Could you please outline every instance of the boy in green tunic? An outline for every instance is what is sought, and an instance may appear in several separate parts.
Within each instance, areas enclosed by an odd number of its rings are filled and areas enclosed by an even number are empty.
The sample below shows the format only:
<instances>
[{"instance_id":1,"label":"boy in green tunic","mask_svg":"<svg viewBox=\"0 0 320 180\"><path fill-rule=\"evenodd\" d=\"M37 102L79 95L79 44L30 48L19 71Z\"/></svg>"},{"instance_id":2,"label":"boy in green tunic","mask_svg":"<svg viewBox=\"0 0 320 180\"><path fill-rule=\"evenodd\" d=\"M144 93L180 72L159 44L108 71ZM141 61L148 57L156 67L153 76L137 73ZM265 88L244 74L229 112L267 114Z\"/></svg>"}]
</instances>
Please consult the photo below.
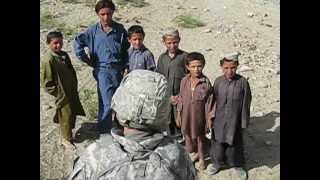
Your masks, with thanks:
<instances>
[{"instance_id":1,"label":"boy in green tunic","mask_svg":"<svg viewBox=\"0 0 320 180\"><path fill-rule=\"evenodd\" d=\"M59 32L55 32L48 33L47 38L47 42L49 49L43 59L41 63L41 85L45 91L56 98L55 105L56 103L56 112L53 121L60 124L61 131L62 135L62 145L67 149L74 149L75 147L73 143L72 130L75 126L76 115L80 115L85 116L85 113L81 104L79 97L77 88L78 84L76 73L71 63L70 58L67 53L61 50L63 45L63 35Z\"/></svg>"}]
</instances>

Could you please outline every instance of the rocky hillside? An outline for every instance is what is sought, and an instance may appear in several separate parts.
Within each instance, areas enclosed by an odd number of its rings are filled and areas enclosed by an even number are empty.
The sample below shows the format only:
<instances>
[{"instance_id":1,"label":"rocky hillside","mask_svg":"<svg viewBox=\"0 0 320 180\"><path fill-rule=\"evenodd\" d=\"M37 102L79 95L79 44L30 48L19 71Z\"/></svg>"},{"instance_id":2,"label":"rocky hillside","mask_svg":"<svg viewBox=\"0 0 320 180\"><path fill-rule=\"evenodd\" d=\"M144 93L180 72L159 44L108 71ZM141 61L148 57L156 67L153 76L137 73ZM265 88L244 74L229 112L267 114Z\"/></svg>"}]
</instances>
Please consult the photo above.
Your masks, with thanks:
<instances>
[{"instance_id":1,"label":"rocky hillside","mask_svg":"<svg viewBox=\"0 0 320 180\"><path fill-rule=\"evenodd\" d=\"M133 24L139 24L143 26L146 33L145 44L153 53L156 59L165 49L161 41L161 32L167 27L178 27L181 37L180 48L186 51L198 51L204 54L207 62L204 72L213 83L214 79L221 74L218 60L221 55L235 50L241 52L240 61L238 72L248 78L252 91L253 97L251 113L252 118L251 125L245 132L245 152L250 180L271 180L280 179L280 36L280 0L203 0L199 1L185 0L113 0L118 4L114 19L125 25L126 29ZM76 153L64 152L59 143L59 129L51 120L54 109L54 102L52 98L41 90L40 96L41 106L40 139L41 143L40 174L43 179L58 179L67 175L70 170L72 161L88 144L96 139L97 135L88 130L94 122L97 98L95 93L96 85L91 75L91 69L77 60L71 47L73 36L98 20L93 7L95 0L40 0L41 7L40 48L40 58L46 51L45 37L48 31L59 28L65 36L64 48L70 55L78 76L81 99L86 109L88 116L77 119L76 135L78 148ZM209 177L204 173L200 173L200 179L237 179L233 168L219 172L216 176Z\"/></svg>"}]
</instances>

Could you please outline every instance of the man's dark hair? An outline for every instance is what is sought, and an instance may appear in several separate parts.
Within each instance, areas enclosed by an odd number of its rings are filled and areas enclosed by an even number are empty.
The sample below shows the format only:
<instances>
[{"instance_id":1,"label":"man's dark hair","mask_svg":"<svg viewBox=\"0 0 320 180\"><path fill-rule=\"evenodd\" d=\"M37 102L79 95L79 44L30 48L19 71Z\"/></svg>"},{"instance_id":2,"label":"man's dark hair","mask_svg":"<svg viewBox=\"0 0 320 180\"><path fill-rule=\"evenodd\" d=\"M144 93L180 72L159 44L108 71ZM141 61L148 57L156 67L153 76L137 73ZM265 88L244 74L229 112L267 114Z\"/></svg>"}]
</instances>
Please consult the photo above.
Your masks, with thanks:
<instances>
[{"instance_id":1,"label":"man's dark hair","mask_svg":"<svg viewBox=\"0 0 320 180\"><path fill-rule=\"evenodd\" d=\"M63 38L63 36L61 32L57 31L51 31L53 32L49 32L47 35L47 41L46 39L47 44L49 44L53 38Z\"/></svg>"},{"instance_id":2,"label":"man's dark hair","mask_svg":"<svg viewBox=\"0 0 320 180\"><path fill-rule=\"evenodd\" d=\"M142 26L136 25L131 26L128 30L128 37L131 38L132 34L136 33L141 34L142 34L143 37L145 37L145 33Z\"/></svg>"},{"instance_id":3,"label":"man's dark hair","mask_svg":"<svg viewBox=\"0 0 320 180\"><path fill-rule=\"evenodd\" d=\"M205 65L205 60L204 55L198 52L192 52L188 54L186 58L185 63L187 65L189 65L191 61L198 60L203 64L204 67Z\"/></svg>"},{"instance_id":4,"label":"man's dark hair","mask_svg":"<svg viewBox=\"0 0 320 180\"><path fill-rule=\"evenodd\" d=\"M96 3L95 8L95 12L98 14L101 9L106 8L110 8L113 12L115 9L115 4L111 1L113 0L100 0Z\"/></svg>"},{"instance_id":5,"label":"man's dark hair","mask_svg":"<svg viewBox=\"0 0 320 180\"><path fill-rule=\"evenodd\" d=\"M239 65L239 61L229 60L225 58L224 58L220 60L220 66L222 66L224 62L233 62L237 67Z\"/></svg>"}]
</instances>

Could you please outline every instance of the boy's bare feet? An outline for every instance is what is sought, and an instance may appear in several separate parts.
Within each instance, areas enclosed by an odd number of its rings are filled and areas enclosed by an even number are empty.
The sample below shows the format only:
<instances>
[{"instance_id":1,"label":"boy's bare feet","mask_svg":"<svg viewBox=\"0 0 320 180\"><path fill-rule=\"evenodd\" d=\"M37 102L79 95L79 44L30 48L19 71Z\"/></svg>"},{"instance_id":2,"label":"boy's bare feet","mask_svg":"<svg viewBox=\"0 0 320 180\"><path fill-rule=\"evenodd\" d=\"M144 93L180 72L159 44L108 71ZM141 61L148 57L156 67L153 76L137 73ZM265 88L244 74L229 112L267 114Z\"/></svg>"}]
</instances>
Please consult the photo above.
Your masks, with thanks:
<instances>
[{"instance_id":1,"label":"boy's bare feet","mask_svg":"<svg viewBox=\"0 0 320 180\"><path fill-rule=\"evenodd\" d=\"M189 153L189 155L192 161L193 162L197 161L199 158L199 157L198 153L192 152L193 153Z\"/></svg>"},{"instance_id":2,"label":"boy's bare feet","mask_svg":"<svg viewBox=\"0 0 320 180\"><path fill-rule=\"evenodd\" d=\"M204 160L202 159L200 159L199 162L199 170L203 171L204 170L206 169L206 164Z\"/></svg>"}]
</instances>

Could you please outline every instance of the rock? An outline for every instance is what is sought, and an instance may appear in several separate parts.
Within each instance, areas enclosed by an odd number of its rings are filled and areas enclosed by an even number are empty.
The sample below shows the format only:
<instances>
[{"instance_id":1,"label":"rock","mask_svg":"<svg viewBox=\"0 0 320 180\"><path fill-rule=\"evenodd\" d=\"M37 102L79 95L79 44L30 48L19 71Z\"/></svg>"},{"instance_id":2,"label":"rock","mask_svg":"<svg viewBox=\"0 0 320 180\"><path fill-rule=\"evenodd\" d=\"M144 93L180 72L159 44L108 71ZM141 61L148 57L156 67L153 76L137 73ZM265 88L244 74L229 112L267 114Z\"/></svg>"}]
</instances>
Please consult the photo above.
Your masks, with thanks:
<instances>
[{"instance_id":1,"label":"rock","mask_svg":"<svg viewBox=\"0 0 320 180\"><path fill-rule=\"evenodd\" d=\"M177 6L177 9L183 9L183 7L181 6Z\"/></svg>"},{"instance_id":2,"label":"rock","mask_svg":"<svg viewBox=\"0 0 320 180\"><path fill-rule=\"evenodd\" d=\"M49 105L44 109L48 110L54 108L50 105Z\"/></svg>"},{"instance_id":3,"label":"rock","mask_svg":"<svg viewBox=\"0 0 320 180\"><path fill-rule=\"evenodd\" d=\"M253 51L257 49L257 46L254 44L250 44L248 48L248 50Z\"/></svg>"},{"instance_id":4,"label":"rock","mask_svg":"<svg viewBox=\"0 0 320 180\"><path fill-rule=\"evenodd\" d=\"M258 112L254 115L257 117L261 117L265 114L262 112Z\"/></svg>"},{"instance_id":5,"label":"rock","mask_svg":"<svg viewBox=\"0 0 320 180\"><path fill-rule=\"evenodd\" d=\"M205 51L212 51L214 49L210 48L206 48Z\"/></svg>"},{"instance_id":6,"label":"rock","mask_svg":"<svg viewBox=\"0 0 320 180\"><path fill-rule=\"evenodd\" d=\"M250 12L248 12L247 16L251 18L252 17L254 16L254 13Z\"/></svg>"},{"instance_id":7,"label":"rock","mask_svg":"<svg viewBox=\"0 0 320 180\"><path fill-rule=\"evenodd\" d=\"M211 11L209 10L211 9L206 8L202 11L207 12Z\"/></svg>"},{"instance_id":8,"label":"rock","mask_svg":"<svg viewBox=\"0 0 320 180\"><path fill-rule=\"evenodd\" d=\"M265 144L268 145L272 145L272 141L266 141Z\"/></svg>"},{"instance_id":9,"label":"rock","mask_svg":"<svg viewBox=\"0 0 320 180\"><path fill-rule=\"evenodd\" d=\"M263 24L266 26L271 28L273 26L270 24Z\"/></svg>"},{"instance_id":10,"label":"rock","mask_svg":"<svg viewBox=\"0 0 320 180\"><path fill-rule=\"evenodd\" d=\"M264 17L267 17L268 15L269 14L264 14Z\"/></svg>"},{"instance_id":11,"label":"rock","mask_svg":"<svg viewBox=\"0 0 320 180\"><path fill-rule=\"evenodd\" d=\"M243 65L239 67L238 71L241 72L253 71L253 68L250 67L245 65Z\"/></svg>"},{"instance_id":12,"label":"rock","mask_svg":"<svg viewBox=\"0 0 320 180\"><path fill-rule=\"evenodd\" d=\"M48 32L48 29L42 29L41 28L40 33Z\"/></svg>"},{"instance_id":13,"label":"rock","mask_svg":"<svg viewBox=\"0 0 320 180\"><path fill-rule=\"evenodd\" d=\"M122 19L122 17L112 17L117 21L121 21Z\"/></svg>"},{"instance_id":14,"label":"rock","mask_svg":"<svg viewBox=\"0 0 320 180\"><path fill-rule=\"evenodd\" d=\"M192 6L191 9L197 9L197 7Z\"/></svg>"},{"instance_id":15,"label":"rock","mask_svg":"<svg viewBox=\"0 0 320 180\"><path fill-rule=\"evenodd\" d=\"M268 129L266 129L266 132L271 133L275 132L278 127L280 127L280 117L277 117L275 120L273 127L272 127Z\"/></svg>"},{"instance_id":16,"label":"rock","mask_svg":"<svg viewBox=\"0 0 320 180\"><path fill-rule=\"evenodd\" d=\"M213 31L211 29L207 29L202 32L207 33L209 33Z\"/></svg>"}]
</instances>

